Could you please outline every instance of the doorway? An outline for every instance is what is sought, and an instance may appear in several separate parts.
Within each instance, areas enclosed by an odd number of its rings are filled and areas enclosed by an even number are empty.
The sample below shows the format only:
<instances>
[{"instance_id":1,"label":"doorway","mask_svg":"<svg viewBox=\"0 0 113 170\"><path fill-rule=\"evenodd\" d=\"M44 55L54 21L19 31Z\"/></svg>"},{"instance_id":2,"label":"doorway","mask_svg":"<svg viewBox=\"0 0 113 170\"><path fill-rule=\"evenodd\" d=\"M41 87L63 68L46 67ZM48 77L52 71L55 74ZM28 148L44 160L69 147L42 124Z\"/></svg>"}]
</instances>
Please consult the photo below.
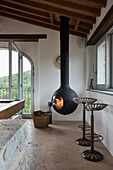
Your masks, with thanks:
<instances>
[{"instance_id":1,"label":"doorway","mask_svg":"<svg viewBox=\"0 0 113 170\"><path fill-rule=\"evenodd\" d=\"M20 115L21 113L22 117L31 117L31 113L33 112L34 108L34 66L32 61L30 57L25 54L26 53L21 52L15 43L11 41L9 41L9 48L0 48L0 90L0 99L9 99L18 100L25 99L25 107L22 112L17 115Z\"/></svg>"}]
</instances>

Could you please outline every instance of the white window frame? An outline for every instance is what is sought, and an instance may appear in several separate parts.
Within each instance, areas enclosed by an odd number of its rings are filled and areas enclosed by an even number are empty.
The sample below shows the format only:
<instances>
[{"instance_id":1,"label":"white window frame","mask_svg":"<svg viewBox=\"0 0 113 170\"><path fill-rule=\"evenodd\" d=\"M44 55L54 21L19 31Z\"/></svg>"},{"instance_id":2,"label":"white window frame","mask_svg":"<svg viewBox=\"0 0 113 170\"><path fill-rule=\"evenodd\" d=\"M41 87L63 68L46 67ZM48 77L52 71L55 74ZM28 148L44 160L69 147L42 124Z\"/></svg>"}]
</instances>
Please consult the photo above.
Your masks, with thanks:
<instances>
[{"instance_id":1,"label":"white window frame","mask_svg":"<svg viewBox=\"0 0 113 170\"><path fill-rule=\"evenodd\" d=\"M106 56L107 58L106 53L106 36L105 36L101 38L96 45L96 89L101 90L105 90L106 88ZM98 48L105 40L105 84L97 84L97 71L98 73L97 64L98 50Z\"/></svg>"},{"instance_id":2,"label":"white window frame","mask_svg":"<svg viewBox=\"0 0 113 170\"><path fill-rule=\"evenodd\" d=\"M18 67L18 98L20 101L20 62L19 62L20 60L20 53L21 53L15 43L11 40L10 39L8 45L9 45L8 49L9 47L9 99L12 99L12 51L14 51L18 52L18 64L19 64Z\"/></svg>"},{"instance_id":3,"label":"white window frame","mask_svg":"<svg viewBox=\"0 0 113 170\"><path fill-rule=\"evenodd\" d=\"M31 115L33 113L34 109L34 64L32 60L29 56L22 52L21 53L21 68L22 66L21 73L21 80L22 78L21 83L22 83L21 86L21 92L20 95L22 100L23 98L23 55L26 59L27 58L31 65L31 97L32 101L31 99L31 114L24 114L23 112L22 114L22 118L30 118L33 116Z\"/></svg>"},{"instance_id":4,"label":"white window frame","mask_svg":"<svg viewBox=\"0 0 113 170\"><path fill-rule=\"evenodd\" d=\"M110 65L109 68L110 66L109 71L109 85L108 90L113 91L113 27L109 30L108 34L109 44L109 59L110 63L109 61Z\"/></svg>"},{"instance_id":5,"label":"white window frame","mask_svg":"<svg viewBox=\"0 0 113 170\"><path fill-rule=\"evenodd\" d=\"M99 90L113 91L113 67L112 69L113 65L113 27L111 27L109 31L97 42L96 47L96 81L95 79L96 83L96 89ZM105 49L105 63L106 61L105 70L105 84L97 84L97 70L98 72L97 67L97 51L98 47L104 40L106 44ZM111 38L111 34L112 36L112 41Z\"/></svg>"}]
</instances>

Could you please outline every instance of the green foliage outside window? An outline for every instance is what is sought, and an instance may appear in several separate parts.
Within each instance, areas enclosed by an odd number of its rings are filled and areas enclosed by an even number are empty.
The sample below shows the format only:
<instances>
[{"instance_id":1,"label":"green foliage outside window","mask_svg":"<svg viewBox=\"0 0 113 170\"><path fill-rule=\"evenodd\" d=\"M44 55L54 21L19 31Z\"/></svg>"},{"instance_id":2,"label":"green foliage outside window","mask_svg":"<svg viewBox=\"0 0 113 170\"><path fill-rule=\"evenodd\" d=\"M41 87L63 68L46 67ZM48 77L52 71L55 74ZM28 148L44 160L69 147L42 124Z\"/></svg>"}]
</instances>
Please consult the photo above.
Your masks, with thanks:
<instances>
[{"instance_id":1,"label":"green foliage outside window","mask_svg":"<svg viewBox=\"0 0 113 170\"><path fill-rule=\"evenodd\" d=\"M30 113L31 111L31 71L29 70L30 71L25 71L23 74L23 100L24 98L26 102L25 103L25 107L23 111L25 113ZM5 77L0 77L0 99L8 99L9 97L9 77L7 76L3 76ZM18 74L13 74L12 77L12 99L18 99Z\"/></svg>"}]
</instances>

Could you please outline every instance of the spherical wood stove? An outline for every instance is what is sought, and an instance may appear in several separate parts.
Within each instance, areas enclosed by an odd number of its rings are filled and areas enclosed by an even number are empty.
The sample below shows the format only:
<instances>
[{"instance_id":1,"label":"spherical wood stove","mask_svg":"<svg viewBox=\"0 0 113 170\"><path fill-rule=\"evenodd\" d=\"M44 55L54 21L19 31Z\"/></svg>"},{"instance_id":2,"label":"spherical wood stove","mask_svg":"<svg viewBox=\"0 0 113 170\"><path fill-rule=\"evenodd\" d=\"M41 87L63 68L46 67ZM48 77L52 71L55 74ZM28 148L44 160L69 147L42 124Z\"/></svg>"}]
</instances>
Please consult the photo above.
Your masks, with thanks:
<instances>
[{"instance_id":1,"label":"spherical wood stove","mask_svg":"<svg viewBox=\"0 0 113 170\"><path fill-rule=\"evenodd\" d=\"M76 97L77 97L77 95L69 86L69 19L68 17L60 16L60 21L61 19L60 26L60 45L61 63L61 87L57 90L55 92L52 97L52 104L54 109L59 113L65 115L67 115L71 113L77 108L78 104L76 104L71 100Z\"/></svg>"}]
</instances>

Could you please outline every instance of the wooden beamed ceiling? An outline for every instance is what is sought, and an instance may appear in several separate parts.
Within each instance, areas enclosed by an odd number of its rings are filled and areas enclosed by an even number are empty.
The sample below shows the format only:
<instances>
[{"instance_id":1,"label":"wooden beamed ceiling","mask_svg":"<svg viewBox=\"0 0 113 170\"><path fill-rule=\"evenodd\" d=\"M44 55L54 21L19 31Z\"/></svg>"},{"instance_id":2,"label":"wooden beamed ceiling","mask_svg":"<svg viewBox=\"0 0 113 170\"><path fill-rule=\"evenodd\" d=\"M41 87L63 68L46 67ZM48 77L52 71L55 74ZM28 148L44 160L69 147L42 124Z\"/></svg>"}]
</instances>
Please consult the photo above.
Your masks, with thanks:
<instances>
[{"instance_id":1,"label":"wooden beamed ceiling","mask_svg":"<svg viewBox=\"0 0 113 170\"><path fill-rule=\"evenodd\" d=\"M86 38L93 25L96 21L96 16L100 16L101 10L102 8L106 6L107 0L1 0L0 3L0 16L1 16L24 22L38 26L60 31L60 21L59 16L62 15L70 18L70 24L69 28L70 34Z\"/></svg>"},{"instance_id":2,"label":"wooden beamed ceiling","mask_svg":"<svg viewBox=\"0 0 113 170\"><path fill-rule=\"evenodd\" d=\"M47 35L45 34L0 34L0 42L9 42L7 41L12 40L16 42L36 42L40 39L47 39Z\"/></svg>"}]
</instances>

